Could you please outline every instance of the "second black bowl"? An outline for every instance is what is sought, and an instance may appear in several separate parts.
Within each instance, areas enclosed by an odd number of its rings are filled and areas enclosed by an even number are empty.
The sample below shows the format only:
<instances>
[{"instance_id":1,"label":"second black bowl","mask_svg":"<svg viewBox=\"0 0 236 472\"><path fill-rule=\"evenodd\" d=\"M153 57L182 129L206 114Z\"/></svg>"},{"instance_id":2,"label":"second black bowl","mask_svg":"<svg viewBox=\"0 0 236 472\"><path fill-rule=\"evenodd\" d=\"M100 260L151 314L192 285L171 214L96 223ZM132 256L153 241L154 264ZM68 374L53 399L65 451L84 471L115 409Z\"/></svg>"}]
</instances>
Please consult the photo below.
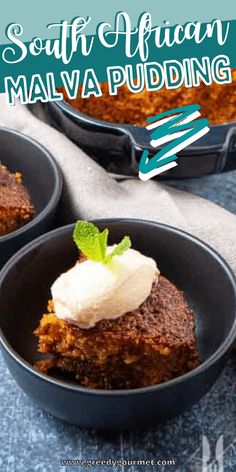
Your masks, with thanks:
<instances>
[{"instance_id":1,"label":"second black bowl","mask_svg":"<svg viewBox=\"0 0 236 472\"><path fill-rule=\"evenodd\" d=\"M4 128L0 128L0 163L7 166L8 170L13 173L20 172L23 177L23 182L29 193L33 204L35 208L35 217L28 223L15 231L0 237L0 268L14 252L16 252L20 247L41 234L53 228L55 223L56 214L60 199L62 190L62 181L61 172L56 162L49 152L37 142L27 136L10 129Z\"/></svg>"},{"instance_id":2,"label":"second black bowl","mask_svg":"<svg viewBox=\"0 0 236 472\"><path fill-rule=\"evenodd\" d=\"M40 237L21 250L9 261L0 274L0 316L2 332L1 337L4 357L9 368L18 383L41 407L59 418L85 427L97 429L124 429L147 425L164 420L180 413L200 399L210 388L220 374L236 335L236 289L234 276L226 263L216 252L199 240L188 234L174 228L151 222L135 220L99 220L95 223L102 229L106 227L110 229L109 242L112 244L118 241L127 233L132 237L133 247L156 260L162 274L168 278L184 291L196 314L198 344L203 364L190 372L171 381L159 385L137 389L112 391L87 389L65 379L49 377L38 372L32 365L41 357L37 350L37 341L33 332L46 308L50 293L50 287L55 279L75 262L78 254L72 239L73 225L58 229Z\"/></svg>"}]
</instances>

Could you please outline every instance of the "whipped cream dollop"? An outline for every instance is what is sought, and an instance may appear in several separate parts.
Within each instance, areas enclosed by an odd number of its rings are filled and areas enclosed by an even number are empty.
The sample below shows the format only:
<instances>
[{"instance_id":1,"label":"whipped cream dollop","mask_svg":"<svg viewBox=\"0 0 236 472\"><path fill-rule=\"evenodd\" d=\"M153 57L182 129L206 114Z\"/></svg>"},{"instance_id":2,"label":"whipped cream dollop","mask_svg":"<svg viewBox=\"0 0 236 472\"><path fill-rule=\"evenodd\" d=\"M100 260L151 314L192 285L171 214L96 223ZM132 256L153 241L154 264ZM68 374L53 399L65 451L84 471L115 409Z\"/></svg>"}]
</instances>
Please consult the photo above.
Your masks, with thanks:
<instances>
[{"instance_id":1,"label":"whipped cream dollop","mask_svg":"<svg viewBox=\"0 0 236 472\"><path fill-rule=\"evenodd\" d=\"M58 277L51 288L52 297L56 316L76 324L81 328L88 329L95 326L97 322L103 319L115 319L130 311L137 309L145 300L150 294L153 283L159 273L155 261L151 258L145 256L133 249L129 249L121 255L114 256L110 262L106 264L89 260L77 263L69 270ZM108 246L108 254L113 250L115 246Z\"/></svg>"}]
</instances>

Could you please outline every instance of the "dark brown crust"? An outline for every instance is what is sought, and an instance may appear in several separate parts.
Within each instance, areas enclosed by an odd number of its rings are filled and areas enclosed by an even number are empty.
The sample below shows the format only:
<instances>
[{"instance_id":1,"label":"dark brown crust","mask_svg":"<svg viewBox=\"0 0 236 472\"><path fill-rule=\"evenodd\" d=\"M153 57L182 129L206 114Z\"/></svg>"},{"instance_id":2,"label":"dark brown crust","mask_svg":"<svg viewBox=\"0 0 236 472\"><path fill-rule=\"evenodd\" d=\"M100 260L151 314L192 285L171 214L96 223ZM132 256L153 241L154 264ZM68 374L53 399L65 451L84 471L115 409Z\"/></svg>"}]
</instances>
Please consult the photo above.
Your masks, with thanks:
<instances>
[{"instance_id":1,"label":"dark brown crust","mask_svg":"<svg viewBox=\"0 0 236 472\"><path fill-rule=\"evenodd\" d=\"M182 293L176 288L174 284L160 275L158 283L153 285L152 291L148 299L135 311L126 314L115 320L102 320L93 328L89 331L94 333L109 332L111 336L119 334L130 336L141 334L148 337L158 339L158 342L170 346L182 344L183 339L188 339L188 342L192 342L195 340L194 333L194 320L192 311L189 310Z\"/></svg>"},{"instance_id":2,"label":"dark brown crust","mask_svg":"<svg viewBox=\"0 0 236 472\"><path fill-rule=\"evenodd\" d=\"M29 194L22 182L22 178L20 173L10 173L6 167L0 165L0 236L1 236L17 229L32 219L34 215L34 209L32 203L31 203Z\"/></svg>"},{"instance_id":3,"label":"dark brown crust","mask_svg":"<svg viewBox=\"0 0 236 472\"><path fill-rule=\"evenodd\" d=\"M176 377L190 370L199 365L199 353L197 347L195 333L195 325L193 312L189 309L182 292L177 289L175 285L160 275L158 283L154 283L151 294L138 310L126 314L115 320L102 320L93 328L88 330L82 329L66 321L57 318L53 312L43 316L35 333L39 338L39 351L43 353L52 354L53 358L48 361L41 361L36 365L42 372L47 372L53 367L61 371L68 372L82 385L92 388L130 388L141 387L159 383ZM53 310L52 303L48 307Z\"/></svg>"}]
</instances>

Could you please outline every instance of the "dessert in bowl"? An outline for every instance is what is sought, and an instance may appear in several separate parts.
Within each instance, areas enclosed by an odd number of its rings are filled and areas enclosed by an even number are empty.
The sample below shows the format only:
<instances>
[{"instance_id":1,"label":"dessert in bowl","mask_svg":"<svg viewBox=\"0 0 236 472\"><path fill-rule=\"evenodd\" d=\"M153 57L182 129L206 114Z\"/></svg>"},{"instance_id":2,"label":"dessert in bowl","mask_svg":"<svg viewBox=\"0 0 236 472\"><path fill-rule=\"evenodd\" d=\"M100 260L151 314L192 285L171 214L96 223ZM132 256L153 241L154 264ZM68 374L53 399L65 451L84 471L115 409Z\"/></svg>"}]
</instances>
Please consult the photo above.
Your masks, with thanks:
<instances>
[{"instance_id":1,"label":"dessert in bowl","mask_svg":"<svg viewBox=\"0 0 236 472\"><path fill-rule=\"evenodd\" d=\"M95 275L90 273L91 297L82 296L77 290L76 297L67 297L71 289L70 283L62 297L60 287L64 286L66 280L75 280L73 271L84 272L85 262L101 265L101 261L91 261L79 242L80 248L87 259L78 260L78 249L72 238L75 225L70 225L45 234L22 249L7 263L0 275L0 295L1 339L4 357L17 382L40 406L57 417L84 427L99 429L125 429L144 426L164 420L182 412L190 407L208 391L219 375L225 363L236 336L236 298L235 279L228 265L216 252L194 237L180 230L153 222L124 219L94 221L101 234L109 228L109 247L105 257L109 256L127 234L133 244L121 255L113 255L111 262L123 267L129 251L137 251L148 270L150 276L148 290L142 293L143 301L134 297L128 297L130 311L123 313L127 308L126 281L122 291L117 290L117 277L111 277L106 273L105 286L113 287L109 296L103 292L100 305L94 295ZM122 312L112 312L112 296L121 304L125 301ZM50 299L50 313L45 311ZM131 281L137 283L130 272ZM171 352L166 349L168 341Z\"/></svg>"},{"instance_id":2,"label":"dessert in bowl","mask_svg":"<svg viewBox=\"0 0 236 472\"><path fill-rule=\"evenodd\" d=\"M188 306L183 294L173 283L160 274L154 259L146 256L131 247L131 239L126 235L119 244L108 246L108 228L101 232L93 223L78 221L74 231L74 239L82 255L73 267L58 277L51 287L52 300L48 304L49 313L43 316L35 333L39 339L39 352L52 355L49 359L40 361L36 364L40 371L53 374L53 369L58 369L62 375L66 372L81 385L90 388L118 389L147 387L172 379L189 371L199 365L199 355L195 333L194 315Z\"/></svg>"},{"instance_id":3,"label":"dessert in bowl","mask_svg":"<svg viewBox=\"0 0 236 472\"><path fill-rule=\"evenodd\" d=\"M31 220L34 216L34 208L28 191L23 182L22 174L18 172L10 173L6 166L0 165L0 236L7 234L23 226Z\"/></svg>"},{"instance_id":4,"label":"dessert in bowl","mask_svg":"<svg viewBox=\"0 0 236 472\"><path fill-rule=\"evenodd\" d=\"M62 179L60 170L50 153L38 143L29 137L10 129L4 128L0 128L0 242L0 268L18 249L31 240L46 231L48 231L55 226L55 220L62 190Z\"/></svg>"}]
</instances>

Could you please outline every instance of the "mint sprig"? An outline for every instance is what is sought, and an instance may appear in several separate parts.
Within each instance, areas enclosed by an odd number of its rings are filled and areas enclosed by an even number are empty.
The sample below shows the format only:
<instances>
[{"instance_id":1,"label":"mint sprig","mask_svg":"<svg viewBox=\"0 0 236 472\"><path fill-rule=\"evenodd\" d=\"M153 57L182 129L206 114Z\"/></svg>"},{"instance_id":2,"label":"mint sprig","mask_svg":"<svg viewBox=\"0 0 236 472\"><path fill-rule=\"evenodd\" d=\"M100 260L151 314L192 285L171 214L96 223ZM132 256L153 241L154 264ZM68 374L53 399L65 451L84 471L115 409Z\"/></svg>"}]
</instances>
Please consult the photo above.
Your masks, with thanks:
<instances>
[{"instance_id":1,"label":"mint sprig","mask_svg":"<svg viewBox=\"0 0 236 472\"><path fill-rule=\"evenodd\" d=\"M129 236L125 236L120 243L116 245L116 246L110 254L107 254L108 240L108 236L109 232L108 229L104 229L101 233L99 230L93 223L88 222L79 220L76 224L73 233L73 239L79 250L89 259L94 261L101 262L105 264L111 261L114 256L118 256L123 254L127 250L131 247L131 241Z\"/></svg>"}]
</instances>

